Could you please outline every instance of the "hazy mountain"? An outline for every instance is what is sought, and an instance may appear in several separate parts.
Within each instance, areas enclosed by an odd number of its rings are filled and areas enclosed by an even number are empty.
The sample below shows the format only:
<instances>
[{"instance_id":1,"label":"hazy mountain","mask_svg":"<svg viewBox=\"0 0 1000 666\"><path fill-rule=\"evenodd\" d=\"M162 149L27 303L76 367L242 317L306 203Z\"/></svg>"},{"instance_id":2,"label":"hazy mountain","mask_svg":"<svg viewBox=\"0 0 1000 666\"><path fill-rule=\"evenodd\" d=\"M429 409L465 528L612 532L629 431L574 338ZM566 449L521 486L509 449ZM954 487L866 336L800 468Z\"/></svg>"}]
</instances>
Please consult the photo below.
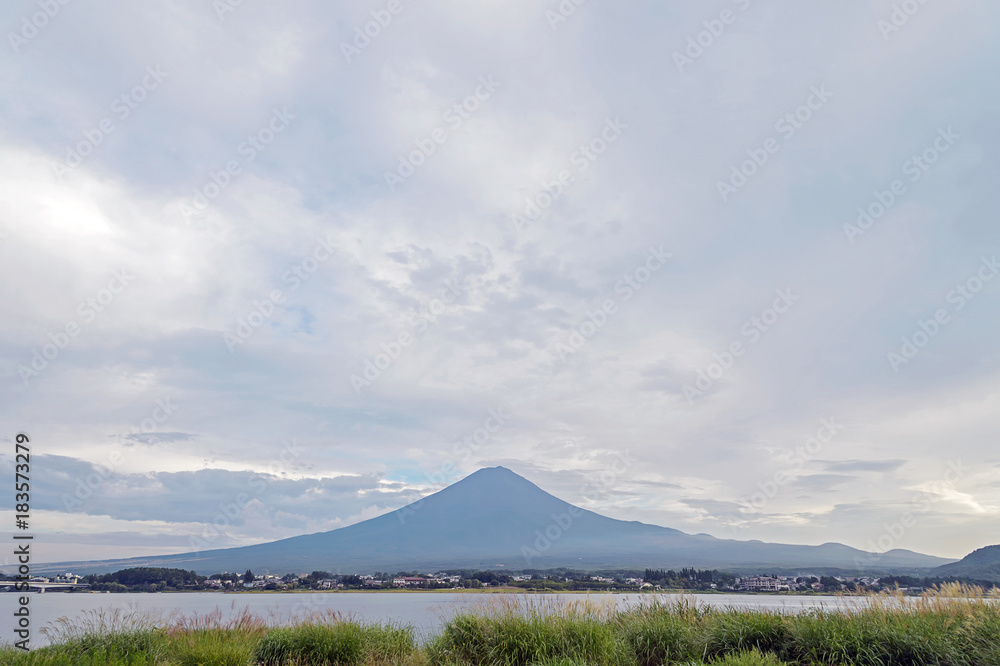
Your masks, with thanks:
<instances>
[{"instance_id":1,"label":"hazy mountain","mask_svg":"<svg viewBox=\"0 0 1000 666\"><path fill-rule=\"evenodd\" d=\"M933 570L929 575L947 577L954 576L989 582L1000 583L1000 545L993 545L977 549L959 561L941 566Z\"/></svg>"},{"instance_id":2,"label":"hazy mountain","mask_svg":"<svg viewBox=\"0 0 1000 666\"><path fill-rule=\"evenodd\" d=\"M79 573L109 571L131 566L179 567L209 574L221 571L268 570L273 573L313 571L356 572L503 567L510 569L566 567L589 569L625 567L692 567L746 570L842 568L900 572L933 567L952 561L898 549L877 556L837 543L809 546L718 539L704 534L690 535L671 528L609 518L574 506L547 493L504 467L485 468L446 488L402 509L344 528L257 545L184 554L122 560L35 566L34 570L69 570Z\"/></svg>"}]
</instances>

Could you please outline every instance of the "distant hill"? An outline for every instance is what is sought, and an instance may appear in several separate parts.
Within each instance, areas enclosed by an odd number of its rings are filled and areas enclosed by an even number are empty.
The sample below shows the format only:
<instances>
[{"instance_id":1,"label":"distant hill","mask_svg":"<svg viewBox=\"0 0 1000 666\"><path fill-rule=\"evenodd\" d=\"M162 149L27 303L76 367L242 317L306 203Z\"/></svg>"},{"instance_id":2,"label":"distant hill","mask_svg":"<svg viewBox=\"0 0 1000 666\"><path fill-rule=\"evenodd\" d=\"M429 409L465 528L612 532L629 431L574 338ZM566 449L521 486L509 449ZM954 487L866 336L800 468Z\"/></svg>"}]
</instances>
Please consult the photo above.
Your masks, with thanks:
<instances>
[{"instance_id":1,"label":"distant hill","mask_svg":"<svg viewBox=\"0 0 1000 666\"><path fill-rule=\"evenodd\" d=\"M177 567L207 574L223 571L266 570L276 573L322 570L361 573L408 570L432 571L448 568L477 568L540 569L562 567L590 570L630 567L676 568L693 567L745 571L842 569L848 571L921 572L951 561L904 550L894 550L877 556L837 543L809 546L720 539L705 534L691 535L671 528L610 518L574 506L551 495L505 467L482 469L446 488L404 508L344 528L245 547L211 550L193 553L92 562L75 562L33 566L33 571L105 572L135 566ZM870 563L860 570L858 561Z\"/></svg>"},{"instance_id":2,"label":"distant hill","mask_svg":"<svg viewBox=\"0 0 1000 666\"><path fill-rule=\"evenodd\" d=\"M930 572L932 576L950 577L952 576L996 583L1000 583L1000 545L991 545L976 550L959 561L938 567Z\"/></svg>"}]
</instances>

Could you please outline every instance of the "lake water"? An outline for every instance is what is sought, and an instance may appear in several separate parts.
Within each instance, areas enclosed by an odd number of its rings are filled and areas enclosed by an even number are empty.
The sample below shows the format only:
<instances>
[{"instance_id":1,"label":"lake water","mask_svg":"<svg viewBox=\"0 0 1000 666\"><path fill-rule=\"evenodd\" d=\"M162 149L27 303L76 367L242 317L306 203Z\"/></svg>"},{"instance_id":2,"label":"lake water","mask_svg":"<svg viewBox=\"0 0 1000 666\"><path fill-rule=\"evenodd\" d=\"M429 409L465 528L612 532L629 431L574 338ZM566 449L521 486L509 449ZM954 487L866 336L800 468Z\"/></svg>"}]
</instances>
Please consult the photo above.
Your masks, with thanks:
<instances>
[{"instance_id":1,"label":"lake water","mask_svg":"<svg viewBox=\"0 0 1000 666\"><path fill-rule=\"evenodd\" d=\"M506 601L523 604L558 605L586 600L622 608L655 599L670 602L683 598L714 607L730 606L796 613L821 608L831 609L850 605L859 601L850 597L710 594L698 595L658 594L545 594L418 592L248 593L196 592L192 593L64 593L30 594L32 642L36 646L46 643L40 629L62 617L72 620L85 617L88 612L143 612L163 617L205 615L218 610L223 620L239 615L247 610L275 624L285 624L295 617L333 611L362 622L390 622L414 626L421 639L437 634L445 622L461 610L474 610L487 604ZM16 593L0 594L0 605L6 618L16 603ZM0 642L10 639L0 635Z\"/></svg>"}]
</instances>

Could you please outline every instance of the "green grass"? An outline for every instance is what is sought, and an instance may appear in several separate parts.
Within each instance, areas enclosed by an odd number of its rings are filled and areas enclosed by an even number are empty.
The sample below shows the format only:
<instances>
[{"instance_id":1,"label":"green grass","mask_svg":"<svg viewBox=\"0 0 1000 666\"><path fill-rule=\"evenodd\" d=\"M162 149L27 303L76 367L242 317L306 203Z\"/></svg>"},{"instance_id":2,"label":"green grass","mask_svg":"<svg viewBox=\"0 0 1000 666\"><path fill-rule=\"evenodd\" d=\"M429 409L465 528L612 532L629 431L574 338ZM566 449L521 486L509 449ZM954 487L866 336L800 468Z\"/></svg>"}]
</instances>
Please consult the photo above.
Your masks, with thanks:
<instances>
[{"instance_id":1,"label":"green grass","mask_svg":"<svg viewBox=\"0 0 1000 666\"><path fill-rule=\"evenodd\" d=\"M509 608L509 603L501 602L484 614L460 614L447 624L442 634L427 645L426 652L432 664L480 664L494 666L512 666L524 664L580 664L628 664L623 645L616 634L615 627L599 618L576 612L571 608L561 613L551 613L530 604L524 609Z\"/></svg>"},{"instance_id":2,"label":"green grass","mask_svg":"<svg viewBox=\"0 0 1000 666\"><path fill-rule=\"evenodd\" d=\"M711 609L684 599L671 603L654 601L619 610L612 601L555 603L528 597L496 596L482 609L457 615L421 647L409 627L361 624L335 614L300 618L292 626L276 627L265 619L246 614L224 622L220 613L189 619L161 619L133 613L91 614L75 621L63 619L45 630L54 644L28 653L0 646L0 665L147 666L384 666L658 666L665 663L686 666L809 666L1000 666L1000 598L969 587L948 586L912 602L893 595L871 595L861 609L834 608L812 613L788 614L735 608Z\"/></svg>"},{"instance_id":3,"label":"green grass","mask_svg":"<svg viewBox=\"0 0 1000 666\"><path fill-rule=\"evenodd\" d=\"M310 622L291 627L274 629L266 633L253 650L253 663L263 666L281 666L285 664L353 666L359 665L400 663L416 651L412 629L380 625L364 626L350 622L340 622L332 624Z\"/></svg>"}]
</instances>

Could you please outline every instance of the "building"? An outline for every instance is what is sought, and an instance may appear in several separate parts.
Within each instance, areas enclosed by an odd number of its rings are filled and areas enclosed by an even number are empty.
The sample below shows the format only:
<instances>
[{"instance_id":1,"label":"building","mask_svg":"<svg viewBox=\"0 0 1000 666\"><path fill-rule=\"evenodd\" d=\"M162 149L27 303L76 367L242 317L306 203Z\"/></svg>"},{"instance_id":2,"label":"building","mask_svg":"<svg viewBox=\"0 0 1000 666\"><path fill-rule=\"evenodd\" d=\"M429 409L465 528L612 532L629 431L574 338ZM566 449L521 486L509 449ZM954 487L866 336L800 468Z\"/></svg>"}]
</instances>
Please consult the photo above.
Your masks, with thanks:
<instances>
[{"instance_id":1,"label":"building","mask_svg":"<svg viewBox=\"0 0 1000 666\"><path fill-rule=\"evenodd\" d=\"M394 577L392 581L393 586L400 587L411 587L426 586L428 583L428 579L421 577Z\"/></svg>"},{"instance_id":2,"label":"building","mask_svg":"<svg viewBox=\"0 0 1000 666\"><path fill-rule=\"evenodd\" d=\"M753 577L745 578L738 581L737 589L744 591L769 592L786 591L790 589L790 586L777 577L765 576L755 576Z\"/></svg>"}]
</instances>

